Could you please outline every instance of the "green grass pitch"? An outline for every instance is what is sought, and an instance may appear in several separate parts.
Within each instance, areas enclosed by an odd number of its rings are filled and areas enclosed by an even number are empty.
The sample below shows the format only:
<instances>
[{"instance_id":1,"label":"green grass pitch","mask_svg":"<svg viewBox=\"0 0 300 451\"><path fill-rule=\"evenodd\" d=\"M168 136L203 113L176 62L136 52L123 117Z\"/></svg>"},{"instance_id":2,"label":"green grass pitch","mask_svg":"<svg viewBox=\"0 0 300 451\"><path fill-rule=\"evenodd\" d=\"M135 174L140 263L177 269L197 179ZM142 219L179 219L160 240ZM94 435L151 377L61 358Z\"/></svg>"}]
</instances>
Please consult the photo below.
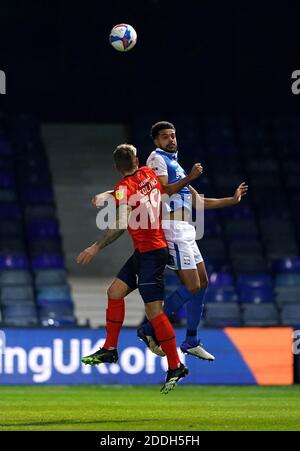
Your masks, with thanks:
<instances>
[{"instance_id":1,"label":"green grass pitch","mask_svg":"<svg viewBox=\"0 0 300 451\"><path fill-rule=\"evenodd\" d=\"M192 431L215 430L300 430L300 386L281 387L237 386L179 386L167 395L160 395L158 386L86 386L20 386L0 387L0 430L64 430L125 431Z\"/></svg>"}]
</instances>

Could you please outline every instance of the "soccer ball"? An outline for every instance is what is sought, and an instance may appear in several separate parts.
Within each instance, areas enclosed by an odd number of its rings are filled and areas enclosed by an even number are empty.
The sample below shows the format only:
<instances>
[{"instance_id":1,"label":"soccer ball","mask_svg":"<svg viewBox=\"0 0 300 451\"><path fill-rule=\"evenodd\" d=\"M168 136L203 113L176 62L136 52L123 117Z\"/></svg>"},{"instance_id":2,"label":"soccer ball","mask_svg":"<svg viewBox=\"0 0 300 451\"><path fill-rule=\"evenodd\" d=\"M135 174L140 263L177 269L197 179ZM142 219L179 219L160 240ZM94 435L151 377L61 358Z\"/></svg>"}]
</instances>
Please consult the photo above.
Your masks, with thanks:
<instances>
[{"instance_id":1,"label":"soccer ball","mask_svg":"<svg viewBox=\"0 0 300 451\"><path fill-rule=\"evenodd\" d=\"M109 38L110 43L117 51L126 52L132 49L135 45L137 40L137 36L136 32L132 26L127 24L118 24L112 28Z\"/></svg>"}]
</instances>

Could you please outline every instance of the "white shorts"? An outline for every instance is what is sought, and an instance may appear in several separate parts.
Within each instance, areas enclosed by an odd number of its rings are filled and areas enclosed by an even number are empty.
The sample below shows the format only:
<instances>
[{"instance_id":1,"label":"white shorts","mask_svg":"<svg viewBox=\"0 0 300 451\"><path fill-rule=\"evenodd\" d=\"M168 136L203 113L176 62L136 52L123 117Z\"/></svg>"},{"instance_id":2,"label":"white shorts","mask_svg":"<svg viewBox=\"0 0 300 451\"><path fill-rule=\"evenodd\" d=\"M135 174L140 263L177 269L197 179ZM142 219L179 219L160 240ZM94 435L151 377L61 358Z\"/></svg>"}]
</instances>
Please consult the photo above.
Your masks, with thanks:
<instances>
[{"instance_id":1,"label":"white shorts","mask_svg":"<svg viewBox=\"0 0 300 451\"><path fill-rule=\"evenodd\" d=\"M196 269L197 264L203 261L203 259L195 240L196 236L195 228L190 224L188 222L176 220L163 220L162 225L168 245L170 260L167 266L171 269L175 270Z\"/></svg>"}]
</instances>

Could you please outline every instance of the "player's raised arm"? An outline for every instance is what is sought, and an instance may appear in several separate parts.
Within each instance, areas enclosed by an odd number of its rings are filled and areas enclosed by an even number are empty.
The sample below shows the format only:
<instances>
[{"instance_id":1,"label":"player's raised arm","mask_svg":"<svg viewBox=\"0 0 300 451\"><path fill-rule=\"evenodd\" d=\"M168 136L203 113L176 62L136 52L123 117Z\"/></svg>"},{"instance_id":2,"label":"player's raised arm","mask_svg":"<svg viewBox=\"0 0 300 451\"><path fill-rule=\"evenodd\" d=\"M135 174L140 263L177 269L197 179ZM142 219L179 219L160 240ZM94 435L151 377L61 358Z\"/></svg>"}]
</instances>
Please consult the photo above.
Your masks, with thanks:
<instances>
[{"instance_id":1,"label":"player's raised arm","mask_svg":"<svg viewBox=\"0 0 300 451\"><path fill-rule=\"evenodd\" d=\"M128 218L132 208L127 205L122 205L124 206L117 207L116 214L116 221L111 227L107 229L103 237L99 240L98 240L79 254L76 260L78 264L88 264L100 251L113 242L119 238L124 232L127 228L128 224Z\"/></svg>"},{"instance_id":2,"label":"player's raised arm","mask_svg":"<svg viewBox=\"0 0 300 451\"><path fill-rule=\"evenodd\" d=\"M212 209L229 207L238 204L241 200L241 198L247 194L248 189L248 185L244 182L242 182L235 191L234 195L232 197L224 198L208 198L200 196L198 192L191 186L189 186L190 191L192 195L192 201L193 207L197 207L197 203L203 207L204 202L204 209Z\"/></svg>"},{"instance_id":3,"label":"player's raised arm","mask_svg":"<svg viewBox=\"0 0 300 451\"><path fill-rule=\"evenodd\" d=\"M97 194L92 198L91 202L94 207L98 208L102 205L101 204L105 202L113 192L113 190L109 190L102 193Z\"/></svg>"},{"instance_id":4,"label":"player's raised arm","mask_svg":"<svg viewBox=\"0 0 300 451\"><path fill-rule=\"evenodd\" d=\"M165 175L158 176L163 188L163 191L170 196L179 192L186 186L201 175L203 171L203 167L202 167L201 163L195 163L192 168L192 169L188 175L182 179L174 183L170 184L168 182L168 177L169 176Z\"/></svg>"}]
</instances>

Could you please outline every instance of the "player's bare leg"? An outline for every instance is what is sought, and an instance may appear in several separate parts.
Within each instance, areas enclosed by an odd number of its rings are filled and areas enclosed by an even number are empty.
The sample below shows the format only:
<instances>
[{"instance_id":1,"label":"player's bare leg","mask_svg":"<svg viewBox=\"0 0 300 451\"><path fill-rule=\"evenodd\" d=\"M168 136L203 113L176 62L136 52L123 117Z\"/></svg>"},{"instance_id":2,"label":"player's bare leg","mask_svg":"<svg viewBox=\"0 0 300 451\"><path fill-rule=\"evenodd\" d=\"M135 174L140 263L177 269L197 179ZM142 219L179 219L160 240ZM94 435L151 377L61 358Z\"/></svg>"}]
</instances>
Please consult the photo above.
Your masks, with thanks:
<instances>
[{"instance_id":1,"label":"player's bare leg","mask_svg":"<svg viewBox=\"0 0 300 451\"><path fill-rule=\"evenodd\" d=\"M177 273L182 283L188 290L192 292L194 296L186 302L187 310L187 335L186 340L182 343L180 347L183 353L197 357L204 360L214 361L215 357L204 349L203 345L200 342L197 337L197 330L203 314L203 299L205 291L204 291L208 286L208 278L204 262L203 261L197 264L197 269L178 270ZM189 337L189 334L193 334L193 337Z\"/></svg>"},{"instance_id":2,"label":"player's bare leg","mask_svg":"<svg viewBox=\"0 0 300 451\"><path fill-rule=\"evenodd\" d=\"M107 330L106 340L103 347L91 355L83 357L81 360L84 364L88 364L92 366L102 363L116 363L118 359L117 346L119 334L124 320L125 312L124 298L133 290L120 279L116 278L107 290L108 301L106 313L106 332Z\"/></svg>"}]
</instances>

